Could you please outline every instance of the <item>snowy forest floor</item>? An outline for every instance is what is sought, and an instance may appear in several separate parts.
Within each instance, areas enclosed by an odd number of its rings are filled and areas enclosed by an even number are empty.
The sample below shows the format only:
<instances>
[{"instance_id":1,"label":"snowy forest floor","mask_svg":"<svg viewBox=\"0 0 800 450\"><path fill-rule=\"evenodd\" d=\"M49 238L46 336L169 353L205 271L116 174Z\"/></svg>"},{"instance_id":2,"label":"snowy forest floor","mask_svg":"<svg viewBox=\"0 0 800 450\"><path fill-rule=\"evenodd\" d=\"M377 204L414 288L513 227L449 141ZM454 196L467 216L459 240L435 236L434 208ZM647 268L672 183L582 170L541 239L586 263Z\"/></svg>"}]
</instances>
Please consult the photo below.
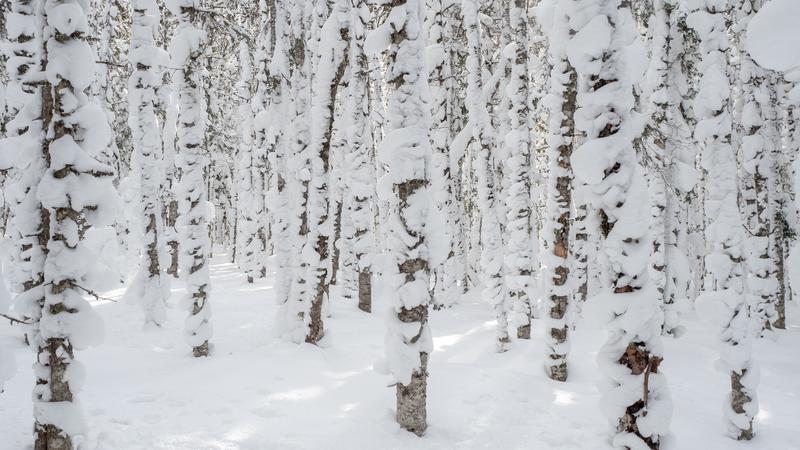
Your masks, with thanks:
<instances>
[{"instance_id":1,"label":"snowy forest floor","mask_svg":"<svg viewBox=\"0 0 800 450\"><path fill-rule=\"evenodd\" d=\"M89 439L80 448L108 450L149 449L586 449L604 449L605 424L599 411L595 353L603 339L601 330L579 325L573 336L569 383L549 381L542 368L544 323L536 319L532 341L515 341L507 354L494 353L492 311L475 290L453 309L431 313L435 350L429 362L428 432L422 440L398 428L393 419L394 389L386 386L388 378L372 368L383 355L384 308L377 297L375 313L368 315L357 310L354 301L333 298L326 326L328 337L323 348L286 342L271 333L277 307L272 296L272 278L247 285L238 270L221 254L215 256L211 270L215 354L208 359L194 359L181 336L184 312L175 306L169 309L169 322L161 329L142 329L142 315L136 305L99 301L93 303L106 322L105 343L76 355L87 368L87 381L79 395L89 423ZM678 340L666 340L666 359L662 367L670 384L675 405L670 448L685 450L757 449L762 450L800 449L800 352L800 312L794 304L789 311L790 328L773 341L759 341L754 353L762 368L755 441L741 444L724 437L721 404L729 386L723 374L712 368L716 353L713 335L696 320L689 321L687 334ZM0 396L0 450L31 448L33 353L20 342L18 326L0 328L0 344L13 347L19 371ZM183 294L181 283L174 283L172 305ZM122 289L106 294L120 299Z\"/></svg>"}]
</instances>

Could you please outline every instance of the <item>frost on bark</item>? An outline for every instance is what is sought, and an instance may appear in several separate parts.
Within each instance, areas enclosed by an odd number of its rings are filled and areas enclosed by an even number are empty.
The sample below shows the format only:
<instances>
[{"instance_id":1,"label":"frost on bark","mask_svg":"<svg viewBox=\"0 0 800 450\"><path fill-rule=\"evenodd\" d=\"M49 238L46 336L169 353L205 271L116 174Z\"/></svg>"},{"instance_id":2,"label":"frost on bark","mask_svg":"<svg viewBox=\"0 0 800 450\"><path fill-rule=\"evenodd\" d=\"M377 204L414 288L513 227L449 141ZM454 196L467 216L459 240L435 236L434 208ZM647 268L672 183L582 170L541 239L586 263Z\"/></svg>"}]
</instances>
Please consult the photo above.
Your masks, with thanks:
<instances>
[{"instance_id":1,"label":"frost on bark","mask_svg":"<svg viewBox=\"0 0 800 450\"><path fill-rule=\"evenodd\" d=\"M302 250L308 240L309 226L309 193L312 170L310 149L311 131L311 93L310 80L312 72L312 60L315 54L310 48L315 39L307 23L311 20L302 2L287 3L289 23L287 40L290 72L289 81L290 91L290 104L287 156L285 160L287 175L284 186L287 210L289 215L287 219L289 247L286 265L290 268L287 275L288 285L285 319L286 331L291 340L298 343L303 342L308 333L308 321L310 317L310 301L314 294L312 290L312 281L308 279L309 271L304 269ZM311 8L314 3L307 3L306 7Z\"/></svg>"},{"instance_id":2,"label":"frost on bark","mask_svg":"<svg viewBox=\"0 0 800 450\"><path fill-rule=\"evenodd\" d=\"M533 269L532 255L534 251L533 247L531 227L532 209L531 186L531 123L528 68L528 59L527 4L526 0L513 0L509 8L509 15L511 39L510 48L514 50L510 64L509 77L505 88L508 104L507 113L508 129L504 136L507 155L504 173L508 184L505 194L506 220L505 227L506 239L504 243L504 270L505 282L509 302L513 305L518 338L530 340L531 330L531 307L528 295L528 286L532 277Z\"/></svg>"},{"instance_id":3,"label":"frost on bark","mask_svg":"<svg viewBox=\"0 0 800 450\"><path fill-rule=\"evenodd\" d=\"M588 296L589 262L589 232L587 228L588 212L588 205L584 202L579 202L575 195L576 191L573 191L573 202L575 205L575 219L572 227L573 231L572 245L570 249L574 266L572 270L574 278L575 301L576 311L580 311L583 303L587 300Z\"/></svg>"},{"instance_id":4,"label":"frost on bark","mask_svg":"<svg viewBox=\"0 0 800 450\"><path fill-rule=\"evenodd\" d=\"M248 172L242 174L244 184L248 185L249 194L244 195L249 204L246 210L249 217L243 228L242 242L247 261L243 261L248 278L264 278L267 272L267 256L277 251L275 223L279 212L275 207L277 202L275 193L278 173L276 156L282 143L284 129L280 110L282 106L281 89L282 64L285 60L278 39L279 35L277 19L278 3L274 0L259 0L258 32L253 55L253 65L250 82L256 84L244 100L248 105L241 105L242 113L251 116L251 130L250 157L241 159L240 164L249 164Z\"/></svg>"},{"instance_id":5,"label":"frost on bark","mask_svg":"<svg viewBox=\"0 0 800 450\"><path fill-rule=\"evenodd\" d=\"M306 328L305 342L316 344L324 337L323 318L323 309L328 297L331 273L331 258L329 244L333 237L333 221L330 197L330 178L331 145L338 88L348 64L349 25L348 4L343 0L338 0L321 30L321 38L318 49L319 55L316 77L314 81L311 112L313 126L310 145L311 175L308 191L307 213L308 233L302 255L303 261L300 270L307 272L306 282L314 281L313 289L309 289L309 298L302 299L304 308L293 312Z\"/></svg>"},{"instance_id":6,"label":"frost on bark","mask_svg":"<svg viewBox=\"0 0 800 450\"><path fill-rule=\"evenodd\" d=\"M112 140L108 148L103 150L103 162L110 165L121 172L123 167L129 168L129 164L132 160L132 131L129 127L126 103L126 88L127 76L131 73L126 62L128 38L132 32L132 18L125 4L118 1L94 1L92 5L90 24L95 30L94 40L97 54L97 73L91 88L92 94L101 105L112 128ZM126 233L125 223L116 224L118 233ZM124 235L117 235L122 244L126 245L128 236ZM119 173L116 184L122 176Z\"/></svg>"},{"instance_id":7,"label":"frost on bark","mask_svg":"<svg viewBox=\"0 0 800 450\"><path fill-rule=\"evenodd\" d=\"M212 334L211 313L209 302L210 283L208 263L210 248L206 170L208 165L208 157L205 146L206 104L204 69L206 31L202 28L201 5L200 0L180 0L170 3L171 11L178 19L179 23L170 46L173 63L178 69L174 75L179 108L176 166L181 170L178 192L180 211L178 226L180 237L180 260L182 277L186 280L186 296L181 303L189 312L184 329L184 335L195 357L209 356L209 340Z\"/></svg>"},{"instance_id":8,"label":"frost on bark","mask_svg":"<svg viewBox=\"0 0 800 450\"><path fill-rule=\"evenodd\" d=\"M430 160L432 153L429 140L430 110L427 101L427 72L425 67L424 2L420 0L403 0L391 4L390 17L368 36L368 43L373 40L370 48L376 51L386 49L387 65L386 77L388 90L386 134L378 148L378 161L387 169L379 180L379 197L386 216L384 250L388 260L382 278L385 300L390 308L385 339L388 368L396 386L396 419L402 428L421 436L427 428L426 414L428 357L432 350L432 339L428 324L428 309L431 298L429 290L430 267L426 225L432 205L430 198Z\"/></svg>"},{"instance_id":9,"label":"frost on bark","mask_svg":"<svg viewBox=\"0 0 800 450\"><path fill-rule=\"evenodd\" d=\"M695 300L698 313L717 329L720 346L719 367L730 376L731 392L724 406L724 415L730 437L746 441L753 437L752 421L758 408L755 392L758 370L752 360L751 349L750 311L745 298L745 283L742 264L744 239L742 228L742 220L737 203L737 176L736 157L732 144L731 104L727 54L729 40L726 28L726 16L730 11L728 2L707 0L703 6L687 17L687 24L697 31L700 41L701 64L700 69L701 76L694 108L698 121L695 131L695 139L702 144L702 165L706 172L704 211L708 221L705 231L708 250L705 260L704 293Z\"/></svg>"},{"instance_id":10,"label":"frost on bark","mask_svg":"<svg viewBox=\"0 0 800 450\"><path fill-rule=\"evenodd\" d=\"M559 381L566 381L568 376L567 359L569 348L568 336L570 325L568 313L575 296L574 283L570 265L570 245L572 197L572 171L570 161L574 145L575 127L574 115L576 107L577 85L577 74L569 62L563 43L569 39L568 13L562 1L554 8L552 25L548 33L550 41L549 57L552 68L550 79L551 87L547 105L550 110L550 121L548 141L549 172L546 203L547 213L543 234L547 249L544 255L544 281L546 301L548 306L547 321L549 327L546 338L547 354L544 366L550 378Z\"/></svg>"},{"instance_id":11,"label":"frost on bark","mask_svg":"<svg viewBox=\"0 0 800 450\"><path fill-rule=\"evenodd\" d=\"M430 22L428 35L429 45L427 51L428 58L429 81L431 96L431 124L430 135L433 154L432 165L432 176L433 198L441 219L435 226L441 228L435 238L440 241L441 254L436 257L432 269L435 275L435 286L433 300L435 310L454 305L457 298L458 267L457 252L458 229L455 217L456 213L454 204L453 179L450 146L452 139L451 133L452 109L452 74L450 56L447 47L451 38L445 35L446 21L444 3L440 0L429 1Z\"/></svg>"},{"instance_id":12,"label":"frost on bark","mask_svg":"<svg viewBox=\"0 0 800 450\"><path fill-rule=\"evenodd\" d=\"M275 149L267 153L268 160L274 174L269 194L273 212L271 225L275 246L276 279L275 286L277 302L282 305L277 322L279 326L286 323L285 310L288 306L292 279L292 253L295 236L291 210L289 206L291 191L289 164L294 138L291 132L295 113L294 102L296 98L295 86L289 82L296 68L293 28L295 22L291 21L285 1L275 0L274 14L268 21L275 31L275 51L270 70L272 85L277 90L275 102L265 112L271 120L271 127L277 132Z\"/></svg>"},{"instance_id":13,"label":"frost on bark","mask_svg":"<svg viewBox=\"0 0 800 450\"><path fill-rule=\"evenodd\" d=\"M497 349L502 352L506 350L509 342L508 327L508 305L504 274L502 233L501 233L494 165L492 155L494 144L493 134L482 88L484 86L481 68L481 38L478 17L478 6L475 0L463 0L462 11L466 32L468 50L467 65L468 78L467 97L470 118L469 123L471 134L479 148L475 160L477 179L477 193L481 218L480 230L482 275L485 287L482 293L484 299L493 306L497 322L496 327Z\"/></svg>"},{"instance_id":14,"label":"frost on bark","mask_svg":"<svg viewBox=\"0 0 800 450\"><path fill-rule=\"evenodd\" d=\"M245 100L239 107L239 129L240 139L237 157L237 224L238 228L237 235L238 252L239 258L238 265L244 271L247 282L252 283L258 278L257 263L261 250L259 244L256 203L256 197L264 194L255 189L256 183L254 178L259 176L254 166L254 144L253 134L254 130L253 115L250 102ZM251 99L252 68L249 49L246 43L242 42L239 49L240 77L238 85L239 96L243 99Z\"/></svg>"},{"instance_id":15,"label":"frost on bark","mask_svg":"<svg viewBox=\"0 0 800 450\"><path fill-rule=\"evenodd\" d=\"M81 285L97 257L83 239L91 227L109 225L113 220L115 205L112 168L99 162L97 158L110 143L111 133L102 109L85 94L94 77L94 54L88 42L89 29L86 12L78 1L66 1L56 4L21 0L11 2L9 39L13 55L9 63L10 75L18 84L12 95L20 110L9 126L10 136L0 142L0 153L3 170L15 165L20 175L6 191L14 197L15 230L23 234L21 267L26 279L22 282L23 293L17 297L18 310L34 322L28 333L30 344L37 354L34 370L37 378L33 394L35 449L72 449L75 437L87 433L76 395L83 380L83 368L75 359L75 351L96 343L102 335L102 323L83 296L86 287Z\"/></svg>"},{"instance_id":16,"label":"frost on bark","mask_svg":"<svg viewBox=\"0 0 800 450\"><path fill-rule=\"evenodd\" d=\"M41 225L46 218L37 191L46 164L42 150L42 135L44 115L42 108L43 88L37 86L35 77L41 74L43 52L40 5L30 0L16 0L10 2L4 14L7 25L13 24L7 30L7 66L9 81L5 88L6 109L9 116L0 151L0 169L5 175L3 195L10 213L5 233L10 242L9 260L4 268L12 292L17 294L15 301L17 311L34 322L30 330L26 330L26 339L36 331L44 296L44 261L49 230Z\"/></svg>"},{"instance_id":17,"label":"frost on bark","mask_svg":"<svg viewBox=\"0 0 800 450\"><path fill-rule=\"evenodd\" d=\"M778 320L778 283L773 256L772 242L776 237L774 233L777 227L773 223L773 197L779 194L774 188L774 148L779 147L776 125L777 118L770 93L770 80L766 71L756 65L747 50L745 31L750 20L762 2L749 0L736 0L734 4L735 25L734 36L738 51L738 63L733 78L739 86L739 93L735 107L734 145L738 147L738 152L741 159L741 191L743 219L749 234L742 243L743 256L747 271L745 290L752 314L765 330L771 329L772 323Z\"/></svg>"},{"instance_id":18,"label":"frost on bark","mask_svg":"<svg viewBox=\"0 0 800 450\"><path fill-rule=\"evenodd\" d=\"M771 190L774 194L772 198L772 234L771 238L772 256L775 267L775 277L778 284L777 293L777 300L775 305L777 316L771 327L776 329L786 329L786 304L792 300L792 287L789 282L789 275L790 271L788 258L791 246L796 239L796 231L798 227L798 205L795 195L796 188L792 180L796 175L793 170L795 159L797 158L796 125L795 119L796 107L786 105L781 101L777 89L771 89L770 94L773 111L784 108L782 130L784 134L778 145L772 147L773 161L775 168L775 178L771 185ZM776 80L777 76L773 74L771 78L774 87L782 83ZM785 139L791 135L791 140Z\"/></svg>"},{"instance_id":19,"label":"frost on bark","mask_svg":"<svg viewBox=\"0 0 800 450\"><path fill-rule=\"evenodd\" d=\"M128 83L132 70L127 53L131 31L131 17L128 4L117 1L94 1L89 4L89 19L90 27L93 31L91 41L96 50L97 71L95 79L90 88L91 96L102 108L111 127L112 139L107 148L102 150L97 160L114 168L116 173L114 183L121 195L124 206L113 226L120 257L116 258L113 265L114 275L122 283L127 265L137 265L140 254L142 235L141 231L143 218L138 214L140 208L138 184L140 180L140 169L138 165L138 156L133 153L132 131L129 125L129 113L130 109Z\"/></svg>"},{"instance_id":20,"label":"frost on bark","mask_svg":"<svg viewBox=\"0 0 800 450\"><path fill-rule=\"evenodd\" d=\"M351 126L348 131L348 142L349 152L346 156L347 165L350 169L348 175L348 188L345 195L349 196L348 202L351 224L353 228L352 245L355 259L354 263L357 276L358 308L363 311L372 312L372 281L373 275L372 260L374 249L373 213L371 204L375 187L374 150L372 127L370 116L371 111L369 78L370 74L369 61L364 49L367 26L370 20L370 11L366 0L359 0L353 7L351 19L350 67L351 79L349 85Z\"/></svg>"},{"instance_id":21,"label":"frost on bark","mask_svg":"<svg viewBox=\"0 0 800 450\"><path fill-rule=\"evenodd\" d=\"M268 153L274 153L277 142L274 125L270 116L275 101L268 61L270 54L270 36L265 34L270 30L262 23L255 55L255 75L251 61L250 51L245 42L240 42L240 78L237 86L239 97L243 100L238 109L240 139L237 166L237 242L239 250L239 263L249 283L266 276L267 234L269 227L267 216L267 179ZM252 87L254 79L257 85L254 93ZM262 17L267 14L262 6Z\"/></svg>"},{"instance_id":22,"label":"frost on bark","mask_svg":"<svg viewBox=\"0 0 800 450\"><path fill-rule=\"evenodd\" d=\"M656 291L649 279L647 263L651 245L646 227L640 225L649 221L648 210L641 207L648 202L644 172L638 163L633 141L641 136L642 130L634 112L633 84L640 82L641 76L630 69L630 55L636 51L637 30L629 7L618 0L583 0L574 5L577 9L570 16L570 25L574 31L567 46L568 59L578 74L578 108L575 114L575 128L585 134L587 140L573 151L571 163L576 178L585 185L588 197L597 212L602 240L600 254L605 263L605 284L595 302L607 319L606 328L608 336L597 357L600 369L607 381L607 389L603 396L604 408L614 429L612 441L615 447L658 449L669 428L672 406L665 377L658 371L664 356L660 338L661 320ZM578 14L590 10L594 14Z\"/></svg>"},{"instance_id":23,"label":"frost on bark","mask_svg":"<svg viewBox=\"0 0 800 450\"><path fill-rule=\"evenodd\" d=\"M141 179L139 184L142 219L143 246L141 260L136 282L142 284L131 287L138 291L145 314L145 322L160 326L166 319L166 303L169 293L169 284L160 261L160 255L165 253L161 198L163 153L160 127L157 115L158 93L161 83L160 69L168 64L168 54L156 45L160 20L160 14L156 0L133 0L131 5L133 22L129 58L133 68L128 87L130 111L129 123L131 128L134 150L139 166Z\"/></svg>"},{"instance_id":24,"label":"frost on bark","mask_svg":"<svg viewBox=\"0 0 800 450\"><path fill-rule=\"evenodd\" d=\"M665 316L663 328L664 334L678 336L684 331L678 316L679 303L687 299L690 280L685 229L688 224L684 217L685 206L680 199L693 189L696 176L693 168L695 155L691 145L691 131L682 117L680 104L686 84L685 76L679 60L683 51L683 39L676 26L682 16L674 0L658 0L653 3L652 14L649 18L648 34L650 49L650 63L643 85L642 97L648 100L644 107L648 120L643 137L646 164L648 168L648 186L650 194L652 241L650 276L658 292L660 304Z\"/></svg>"}]
</instances>

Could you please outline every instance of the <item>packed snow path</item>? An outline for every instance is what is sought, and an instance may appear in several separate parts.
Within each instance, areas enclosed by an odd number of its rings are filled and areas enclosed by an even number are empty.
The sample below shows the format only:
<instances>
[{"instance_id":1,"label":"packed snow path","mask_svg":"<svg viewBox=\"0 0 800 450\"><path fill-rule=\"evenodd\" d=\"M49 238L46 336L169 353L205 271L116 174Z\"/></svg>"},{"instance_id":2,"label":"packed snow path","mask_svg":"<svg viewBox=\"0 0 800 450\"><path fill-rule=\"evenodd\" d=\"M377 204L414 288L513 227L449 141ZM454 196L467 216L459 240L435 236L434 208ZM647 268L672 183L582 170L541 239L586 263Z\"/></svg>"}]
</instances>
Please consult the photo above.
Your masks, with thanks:
<instances>
[{"instance_id":1,"label":"packed snow path","mask_svg":"<svg viewBox=\"0 0 800 450\"><path fill-rule=\"evenodd\" d=\"M383 311L379 295L372 316L358 310L354 301L333 298L323 347L285 343L271 332L276 309L270 279L249 286L224 254L215 256L211 270L214 343L213 357L196 360L182 338L184 312L173 305L184 289L176 283L166 325L159 329L142 329L143 317L138 306L99 300L93 303L106 322L105 343L76 355L87 368L87 380L80 396L90 428L89 439L81 448L102 450L155 449L367 449L602 449L607 435L599 412L595 352L602 341L599 329L579 323L570 357L570 381L565 384L548 380L542 367L544 324L536 319L533 340L513 342L509 353L495 354L493 312L477 295L468 295L453 309L431 313L435 351L431 357L427 436L421 439L400 429L393 420L394 390L386 386L388 378L372 369L383 354ZM663 368L670 380L675 409L673 419L673 449L740 449L783 450L800 448L800 436L796 433L800 417L800 324L794 323L775 342L759 341L755 353L762 367L756 439L742 444L724 437L720 405L729 389L724 375L713 368L715 337L698 321L691 321L688 333L678 341L666 340L666 359ZM0 396L0 450L28 449L32 444L31 430L32 352L21 344L18 327L0 327L0 344L13 347L19 371ZM120 298L122 290L107 293L111 298ZM788 317L799 317L794 305Z\"/></svg>"}]
</instances>

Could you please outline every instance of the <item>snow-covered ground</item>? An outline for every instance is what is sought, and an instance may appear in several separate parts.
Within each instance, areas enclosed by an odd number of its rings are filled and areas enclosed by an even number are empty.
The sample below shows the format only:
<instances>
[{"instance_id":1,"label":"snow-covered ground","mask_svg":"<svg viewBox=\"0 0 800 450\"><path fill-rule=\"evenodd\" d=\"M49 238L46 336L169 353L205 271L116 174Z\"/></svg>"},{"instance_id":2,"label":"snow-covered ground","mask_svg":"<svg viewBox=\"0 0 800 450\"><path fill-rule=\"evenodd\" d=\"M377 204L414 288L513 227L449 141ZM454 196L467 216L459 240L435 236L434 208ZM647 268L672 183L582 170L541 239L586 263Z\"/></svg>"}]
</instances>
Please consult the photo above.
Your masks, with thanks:
<instances>
[{"instance_id":1,"label":"snow-covered ground","mask_svg":"<svg viewBox=\"0 0 800 450\"><path fill-rule=\"evenodd\" d=\"M387 387L387 377L372 369L383 354L383 316L379 298L372 316L358 311L353 301L333 299L324 348L286 343L271 333L276 309L270 279L249 285L224 255L217 255L212 266L214 346L213 358L194 359L182 338L183 310L170 308L168 325L160 329L142 329L142 314L137 306L98 300L94 307L105 318L106 343L76 355L87 366L87 379L80 396L90 427L89 440L80 448L110 450L147 449L439 449L606 449L604 423L599 412L595 351L602 342L601 331L578 324L570 357L570 381L565 384L548 380L542 369L544 324L536 319L531 342L514 342L509 353L495 354L493 312L477 295L467 295L455 309L431 313L435 351L431 357L428 409L429 430L423 439L399 429L393 419L394 389ZM758 341L755 354L763 370L758 396L762 407L756 422L757 438L742 444L724 437L721 403L729 387L724 375L713 369L715 337L695 319L681 340L666 340L666 359L662 369L668 377L675 405L671 449L690 450L756 449L763 450L800 450L800 312L793 304L788 313L791 326L774 341ZM0 396L0 450L14 450L32 447L32 352L20 342L18 327L0 326L0 346L12 346L19 370ZM176 283L172 298L177 300L183 289ZM119 299L122 290L108 294Z\"/></svg>"}]
</instances>

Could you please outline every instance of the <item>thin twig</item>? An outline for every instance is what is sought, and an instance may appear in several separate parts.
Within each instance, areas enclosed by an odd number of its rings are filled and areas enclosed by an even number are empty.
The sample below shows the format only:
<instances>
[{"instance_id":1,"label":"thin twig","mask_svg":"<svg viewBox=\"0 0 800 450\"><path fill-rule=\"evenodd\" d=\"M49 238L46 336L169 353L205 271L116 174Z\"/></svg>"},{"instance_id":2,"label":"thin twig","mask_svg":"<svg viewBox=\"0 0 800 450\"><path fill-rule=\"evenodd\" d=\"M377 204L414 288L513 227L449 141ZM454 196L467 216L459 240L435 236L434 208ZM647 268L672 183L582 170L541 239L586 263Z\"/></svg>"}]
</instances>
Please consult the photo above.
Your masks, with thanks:
<instances>
[{"instance_id":1,"label":"thin twig","mask_svg":"<svg viewBox=\"0 0 800 450\"><path fill-rule=\"evenodd\" d=\"M116 62L99 60L94 62L98 63L96 64L101 64L119 67L126 68L130 67L129 66L129 65L117 63Z\"/></svg>"},{"instance_id":2,"label":"thin twig","mask_svg":"<svg viewBox=\"0 0 800 450\"><path fill-rule=\"evenodd\" d=\"M73 287L77 288L83 291L87 294L93 297L98 300L104 300L113 302L118 304L118 300L112 299L107 297L103 297L93 291L83 287L75 283L71 283Z\"/></svg>"},{"instance_id":3,"label":"thin twig","mask_svg":"<svg viewBox=\"0 0 800 450\"><path fill-rule=\"evenodd\" d=\"M17 323L21 324L30 325L34 323L34 322L21 319L17 318L1 313L0 312L0 317L2 317L8 319L12 324L16 322Z\"/></svg>"}]
</instances>

